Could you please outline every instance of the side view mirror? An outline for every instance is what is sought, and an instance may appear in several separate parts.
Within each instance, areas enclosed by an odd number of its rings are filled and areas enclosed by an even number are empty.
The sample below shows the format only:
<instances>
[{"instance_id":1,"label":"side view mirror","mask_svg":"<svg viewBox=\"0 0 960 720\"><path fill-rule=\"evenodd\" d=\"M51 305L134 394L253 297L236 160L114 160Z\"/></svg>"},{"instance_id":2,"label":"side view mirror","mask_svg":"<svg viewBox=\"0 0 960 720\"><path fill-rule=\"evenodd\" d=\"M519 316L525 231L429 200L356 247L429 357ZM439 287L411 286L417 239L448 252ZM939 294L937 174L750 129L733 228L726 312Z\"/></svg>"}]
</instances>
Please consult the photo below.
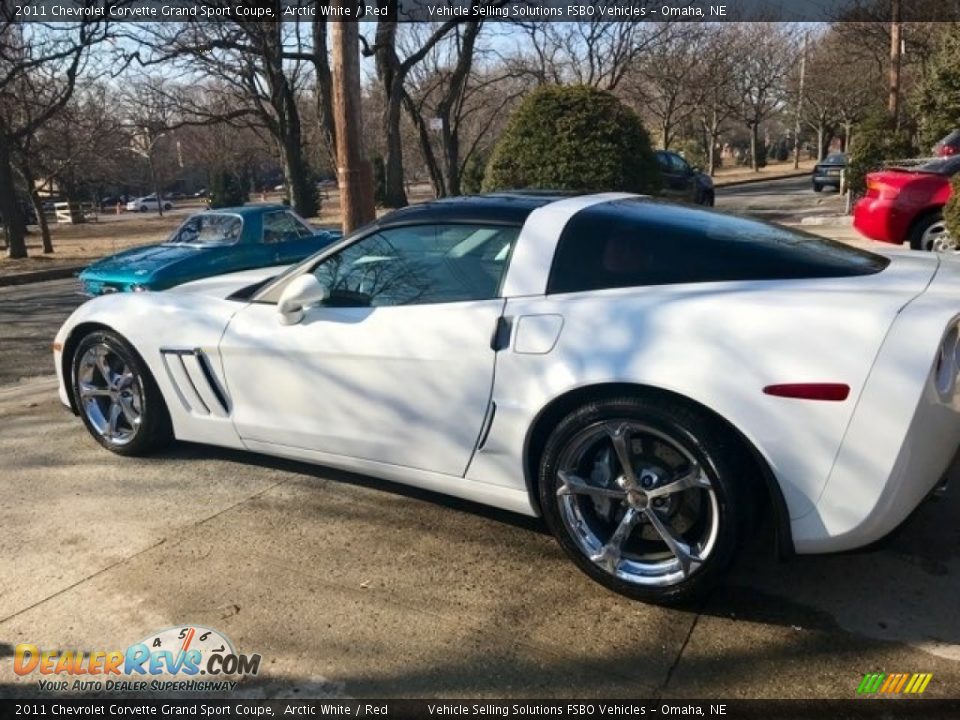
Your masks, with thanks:
<instances>
[{"instance_id":1,"label":"side view mirror","mask_svg":"<svg viewBox=\"0 0 960 720\"><path fill-rule=\"evenodd\" d=\"M305 309L309 306L323 302L329 295L327 288L321 285L315 276L311 273L306 273L296 278L289 283L281 294L277 307L281 325L293 325L302 321Z\"/></svg>"}]
</instances>

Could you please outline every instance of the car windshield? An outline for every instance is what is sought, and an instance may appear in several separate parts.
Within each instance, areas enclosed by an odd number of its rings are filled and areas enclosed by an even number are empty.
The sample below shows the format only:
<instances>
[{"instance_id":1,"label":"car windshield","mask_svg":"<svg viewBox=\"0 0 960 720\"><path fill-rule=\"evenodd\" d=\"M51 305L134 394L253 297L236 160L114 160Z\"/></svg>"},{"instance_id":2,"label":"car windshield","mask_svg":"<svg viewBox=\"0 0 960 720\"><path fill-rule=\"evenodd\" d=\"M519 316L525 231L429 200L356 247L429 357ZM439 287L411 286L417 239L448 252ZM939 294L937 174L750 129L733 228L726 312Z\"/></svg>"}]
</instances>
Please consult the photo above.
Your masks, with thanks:
<instances>
[{"instance_id":1,"label":"car windshield","mask_svg":"<svg viewBox=\"0 0 960 720\"><path fill-rule=\"evenodd\" d=\"M187 245L200 245L204 246L232 244L239 240L242 228L242 220L239 216L233 215L208 213L196 215L190 218L178 228L168 240L166 244Z\"/></svg>"}]
</instances>

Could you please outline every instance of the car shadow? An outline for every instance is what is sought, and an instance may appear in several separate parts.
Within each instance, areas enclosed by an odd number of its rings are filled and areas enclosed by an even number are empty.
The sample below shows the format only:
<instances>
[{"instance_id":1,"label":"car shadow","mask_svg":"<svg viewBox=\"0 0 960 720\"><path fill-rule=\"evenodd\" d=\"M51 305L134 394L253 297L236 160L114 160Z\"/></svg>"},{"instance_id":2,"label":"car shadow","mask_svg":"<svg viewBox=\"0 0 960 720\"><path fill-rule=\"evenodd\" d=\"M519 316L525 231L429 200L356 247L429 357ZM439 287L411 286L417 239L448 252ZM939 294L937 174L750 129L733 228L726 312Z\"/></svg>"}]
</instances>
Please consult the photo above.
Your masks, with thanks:
<instances>
[{"instance_id":1,"label":"car shadow","mask_svg":"<svg viewBox=\"0 0 960 720\"><path fill-rule=\"evenodd\" d=\"M766 624L825 631L841 630L875 640L905 643L953 659L960 659L960 623L956 622L955 598L960 594L960 527L954 519L960 515L960 493L955 482L944 496L924 502L906 522L889 537L867 549L842 554L799 556L783 562L774 557L772 527L761 525L744 549L725 582L707 597L678 607L688 612ZM468 501L359 474L247 452L179 442L162 456L181 460L213 458L294 473L306 482L331 481L404 497L480 517L539 535L549 534L542 521Z\"/></svg>"}]
</instances>

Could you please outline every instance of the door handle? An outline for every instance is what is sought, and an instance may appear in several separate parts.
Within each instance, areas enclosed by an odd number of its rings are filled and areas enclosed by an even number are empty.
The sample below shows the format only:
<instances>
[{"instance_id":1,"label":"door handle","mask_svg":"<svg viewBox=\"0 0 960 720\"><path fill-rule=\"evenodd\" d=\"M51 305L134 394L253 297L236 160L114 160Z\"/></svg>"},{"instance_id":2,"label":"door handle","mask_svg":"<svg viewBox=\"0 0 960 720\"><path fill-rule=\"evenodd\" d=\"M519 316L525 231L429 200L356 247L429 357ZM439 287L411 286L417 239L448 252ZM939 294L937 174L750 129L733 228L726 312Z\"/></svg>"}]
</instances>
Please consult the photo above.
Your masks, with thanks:
<instances>
[{"instance_id":1,"label":"door handle","mask_svg":"<svg viewBox=\"0 0 960 720\"><path fill-rule=\"evenodd\" d=\"M497 320L491 339L490 348L495 351L499 351L509 347L512 325L511 319L501 315Z\"/></svg>"}]
</instances>

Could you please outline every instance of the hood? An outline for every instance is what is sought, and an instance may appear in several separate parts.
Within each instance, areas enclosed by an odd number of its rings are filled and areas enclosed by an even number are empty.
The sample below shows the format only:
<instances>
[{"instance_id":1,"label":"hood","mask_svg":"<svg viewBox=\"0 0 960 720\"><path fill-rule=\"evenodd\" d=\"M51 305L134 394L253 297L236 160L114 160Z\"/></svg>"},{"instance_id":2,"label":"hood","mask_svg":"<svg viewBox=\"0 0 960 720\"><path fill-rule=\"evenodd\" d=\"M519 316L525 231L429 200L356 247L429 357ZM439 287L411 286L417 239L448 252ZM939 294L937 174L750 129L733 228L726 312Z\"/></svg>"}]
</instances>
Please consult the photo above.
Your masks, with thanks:
<instances>
[{"instance_id":1,"label":"hood","mask_svg":"<svg viewBox=\"0 0 960 720\"><path fill-rule=\"evenodd\" d=\"M216 251L216 247L196 247L181 245L158 245L136 248L110 256L88 266L80 276L105 280L123 280L133 282L149 281L158 271L188 258L196 258L198 254Z\"/></svg>"},{"instance_id":2,"label":"hood","mask_svg":"<svg viewBox=\"0 0 960 720\"><path fill-rule=\"evenodd\" d=\"M246 287L266 280L280 274L288 269L289 265L280 265L254 269L214 276L182 284L163 291L167 293L196 294L225 298Z\"/></svg>"}]
</instances>

